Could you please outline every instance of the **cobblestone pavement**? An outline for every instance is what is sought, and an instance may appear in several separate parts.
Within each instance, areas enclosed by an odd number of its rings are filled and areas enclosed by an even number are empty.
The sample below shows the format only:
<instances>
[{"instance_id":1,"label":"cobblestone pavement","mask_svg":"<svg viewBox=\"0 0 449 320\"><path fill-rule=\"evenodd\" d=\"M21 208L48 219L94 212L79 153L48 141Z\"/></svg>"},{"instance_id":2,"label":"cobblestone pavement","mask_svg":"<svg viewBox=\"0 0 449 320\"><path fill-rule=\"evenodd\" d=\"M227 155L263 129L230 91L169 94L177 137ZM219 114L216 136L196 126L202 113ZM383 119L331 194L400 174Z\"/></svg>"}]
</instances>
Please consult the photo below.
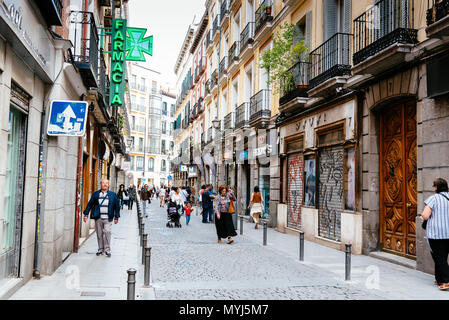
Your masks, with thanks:
<instances>
[{"instance_id":1,"label":"cobblestone pavement","mask_svg":"<svg viewBox=\"0 0 449 320\"><path fill-rule=\"evenodd\" d=\"M194 212L189 225L185 226L185 216L181 217L182 229L166 229L166 210L159 207L158 201L153 201L149 208L149 216L144 226L149 236L149 244L152 248L151 267L151 284L155 291L155 299L250 299L254 300L267 299L273 300L280 299L284 300L293 299L297 300L310 299L382 299L382 297L369 290L355 286L336 277L325 270L301 263L284 253L270 250L248 237L238 235L230 246L225 241L218 245L214 224L203 224L199 215Z\"/></svg>"}]
</instances>

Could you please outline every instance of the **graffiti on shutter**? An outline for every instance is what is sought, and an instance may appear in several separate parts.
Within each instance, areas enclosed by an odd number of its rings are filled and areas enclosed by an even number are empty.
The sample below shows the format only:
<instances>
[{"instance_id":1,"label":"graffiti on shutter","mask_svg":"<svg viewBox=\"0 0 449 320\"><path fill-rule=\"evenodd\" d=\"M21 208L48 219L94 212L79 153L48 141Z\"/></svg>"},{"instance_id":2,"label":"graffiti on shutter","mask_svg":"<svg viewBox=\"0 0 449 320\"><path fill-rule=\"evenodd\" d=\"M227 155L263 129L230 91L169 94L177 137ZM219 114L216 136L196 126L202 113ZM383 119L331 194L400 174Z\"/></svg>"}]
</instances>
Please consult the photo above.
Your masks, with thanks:
<instances>
[{"instance_id":1,"label":"graffiti on shutter","mask_svg":"<svg viewBox=\"0 0 449 320\"><path fill-rule=\"evenodd\" d=\"M301 210L303 203L303 156L302 154L295 154L288 157L288 197L287 201L288 205L287 220L287 226L294 228L299 228L301 224Z\"/></svg>"},{"instance_id":2,"label":"graffiti on shutter","mask_svg":"<svg viewBox=\"0 0 449 320\"><path fill-rule=\"evenodd\" d=\"M341 148L327 148L320 152L319 159L319 235L322 237L337 241L340 241L341 237L341 215L343 204L342 198L343 196L343 149Z\"/></svg>"}]
</instances>

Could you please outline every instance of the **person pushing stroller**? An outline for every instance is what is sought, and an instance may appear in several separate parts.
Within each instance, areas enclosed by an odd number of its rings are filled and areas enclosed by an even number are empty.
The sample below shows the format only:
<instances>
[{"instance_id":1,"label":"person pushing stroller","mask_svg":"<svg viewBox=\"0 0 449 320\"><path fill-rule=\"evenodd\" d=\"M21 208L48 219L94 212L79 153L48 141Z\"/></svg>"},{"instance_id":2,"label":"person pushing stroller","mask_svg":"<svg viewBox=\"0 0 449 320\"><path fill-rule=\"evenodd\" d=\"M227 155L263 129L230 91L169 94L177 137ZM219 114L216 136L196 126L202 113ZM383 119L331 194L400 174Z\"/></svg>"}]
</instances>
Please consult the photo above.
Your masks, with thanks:
<instances>
[{"instance_id":1,"label":"person pushing stroller","mask_svg":"<svg viewBox=\"0 0 449 320\"><path fill-rule=\"evenodd\" d=\"M169 228L177 227L175 228L181 228L180 218L179 209L180 211L180 206L174 202L173 201L169 201L167 208L167 214L168 220L166 226Z\"/></svg>"}]
</instances>

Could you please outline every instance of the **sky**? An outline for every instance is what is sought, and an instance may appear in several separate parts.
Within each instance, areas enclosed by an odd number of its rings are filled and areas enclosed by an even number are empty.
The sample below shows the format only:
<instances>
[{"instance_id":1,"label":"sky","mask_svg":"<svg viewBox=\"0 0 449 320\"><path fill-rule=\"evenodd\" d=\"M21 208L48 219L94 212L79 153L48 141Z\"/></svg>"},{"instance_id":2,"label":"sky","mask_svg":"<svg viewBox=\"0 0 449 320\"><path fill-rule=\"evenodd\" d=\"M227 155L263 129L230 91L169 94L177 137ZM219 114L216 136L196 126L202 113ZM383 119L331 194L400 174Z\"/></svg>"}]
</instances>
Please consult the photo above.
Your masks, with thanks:
<instances>
[{"instance_id":1,"label":"sky","mask_svg":"<svg viewBox=\"0 0 449 320\"><path fill-rule=\"evenodd\" d=\"M174 67L187 32L189 25L193 23L196 14L195 23L200 21L204 13L206 0L164 0L160 1L152 0L129 0L129 16L128 27L147 28L147 36L153 35L153 56L147 56L146 66L154 70L161 72L165 81L170 83L174 89L177 81L174 72Z\"/></svg>"}]
</instances>

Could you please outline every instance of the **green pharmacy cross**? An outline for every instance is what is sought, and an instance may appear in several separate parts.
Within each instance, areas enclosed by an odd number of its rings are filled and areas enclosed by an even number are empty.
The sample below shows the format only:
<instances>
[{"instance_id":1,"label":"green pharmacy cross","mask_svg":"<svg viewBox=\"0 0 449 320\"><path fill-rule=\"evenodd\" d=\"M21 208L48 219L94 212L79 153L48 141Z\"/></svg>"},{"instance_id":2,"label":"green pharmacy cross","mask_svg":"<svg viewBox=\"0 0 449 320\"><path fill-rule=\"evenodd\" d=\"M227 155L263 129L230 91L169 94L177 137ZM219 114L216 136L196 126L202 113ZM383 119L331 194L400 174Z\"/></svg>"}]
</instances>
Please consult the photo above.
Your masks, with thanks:
<instances>
[{"instance_id":1,"label":"green pharmacy cross","mask_svg":"<svg viewBox=\"0 0 449 320\"><path fill-rule=\"evenodd\" d=\"M144 53L148 54L152 56L153 52L153 36L148 37L144 38L147 29L139 28L134 28L128 27L127 30L128 35L126 39L126 48L127 52L126 59L128 61L141 61L146 62L145 58Z\"/></svg>"}]
</instances>

